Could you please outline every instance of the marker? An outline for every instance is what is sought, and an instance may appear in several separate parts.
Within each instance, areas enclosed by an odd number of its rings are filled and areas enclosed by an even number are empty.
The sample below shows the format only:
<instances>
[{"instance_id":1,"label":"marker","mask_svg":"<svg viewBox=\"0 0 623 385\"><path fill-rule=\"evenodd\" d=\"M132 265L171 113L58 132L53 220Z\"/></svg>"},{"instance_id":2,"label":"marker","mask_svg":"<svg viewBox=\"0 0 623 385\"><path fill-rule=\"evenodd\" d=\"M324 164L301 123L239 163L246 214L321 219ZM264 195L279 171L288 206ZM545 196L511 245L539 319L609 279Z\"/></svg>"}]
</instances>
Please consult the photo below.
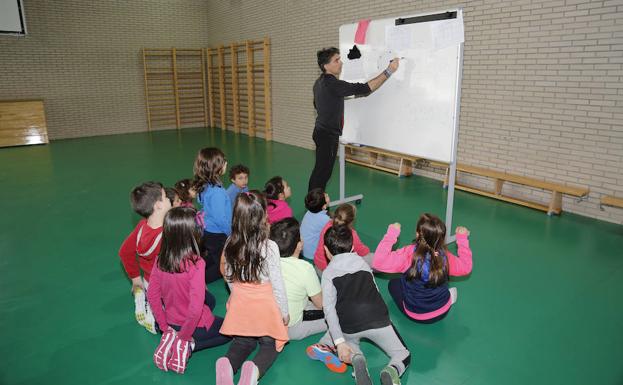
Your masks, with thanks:
<instances>
[{"instance_id":1,"label":"marker","mask_svg":"<svg viewBox=\"0 0 623 385\"><path fill-rule=\"evenodd\" d=\"M406 59L404 58L406 57L400 57L397 59L402 60ZM389 61L391 62L389 63L393 62L394 59L393 59Z\"/></svg>"}]
</instances>

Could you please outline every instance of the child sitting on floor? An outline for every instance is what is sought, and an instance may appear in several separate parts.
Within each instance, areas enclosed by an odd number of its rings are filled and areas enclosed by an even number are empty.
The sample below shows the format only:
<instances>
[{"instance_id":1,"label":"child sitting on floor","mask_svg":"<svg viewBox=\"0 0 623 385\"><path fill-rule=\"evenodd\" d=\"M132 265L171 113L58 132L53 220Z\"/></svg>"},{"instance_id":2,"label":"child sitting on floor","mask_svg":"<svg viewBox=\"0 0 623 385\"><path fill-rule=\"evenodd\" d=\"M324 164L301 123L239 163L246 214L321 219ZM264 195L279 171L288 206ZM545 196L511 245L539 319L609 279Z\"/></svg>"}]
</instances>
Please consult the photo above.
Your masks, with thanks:
<instances>
[{"instance_id":1,"label":"child sitting on floor","mask_svg":"<svg viewBox=\"0 0 623 385\"><path fill-rule=\"evenodd\" d=\"M159 327L163 334L161 341L154 354L154 361L159 368L165 371L172 370L182 374L185 370L187 361L192 351L196 351L224 344L231 340L218 332L224 320L211 314L215 304L215 299L204 287L205 261L200 257L198 243L202 232L195 222L196 212L194 208L177 207L170 210L164 219L161 251L151 273L150 287L147 296L152 310Z\"/></svg>"},{"instance_id":2,"label":"child sitting on floor","mask_svg":"<svg viewBox=\"0 0 623 385\"><path fill-rule=\"evenodd\" d=\"M356 385L371 385L367 364L359 345L361 338L369 339L386 353L390 359L389 364L382 369L380 376L382 385L393 385L400 384L400 379L410 362L410 354L402 339L392 324L389 316L388 309L379 292L371 268L362 258L352 251L353 243L353 235L349 227L341 225L330 227L325 234L324 245L326 255L330 262L322 275L323 308L330 331L315 345L308 347L307 353L310 358L323 362L330 370L340 372L345 370L345 363L352 363ZM333 345L337 348L338 357L335 356Z\"/></svg>"},{"instance_id":3,"label":"child sitting on floor","mask_svg":"<svg viewBox=\"0 0 623 385\"><path fill-rule=\"evenodd\" d=\"M270 232L270 238L278 245L281 258L281 269L287 295L290 320L288 327L288 333L290 340L299 340L311 335L326 331L327 327L322 310L322 294L320 284L313 265L299 258L303 243L300 239L299 224L295 218L286 218L271 225Z\"/></svg>"},{"instance_id":4,"label":"child sitting on floor","mask_svg":"<svg viewBox=\"0 0 623 385\"><path fill-rule=\"evenodd\" d=\"M161 245L162 229L164 217L171 207L171 203L167 197L163 185L158 182L146 182L132 189L130 196L131 205L135 212L143 217L122 244L118 252L125 270L132 283L132 291L135 302L135 317L138 323L147 329L150 333L156 334L155 321L146 299L146 291L148 290L150 275Z\"/></svg>"},{"instance_id":5,"label":"child sitting on floor","mask_svg":"<svg viewBox=\"0 0 623 385\"><path fill-rule=\"evenodd\" d=\"M250 173L249 168L241 164L239 164L232 167L229 174L231 183L226 191L232 203L235 202L237 195L242 192L248 192L248 180Z\"/></svg>"},{"instance_id":6,"label":"child sitting on floor","mask_svg":"<svg viewBox=\"0 0 623 385\"><path fill-rule=\"evenodd\" d=\"M353 228L356 215L356 211L355 206L346 203L338 206L333 215L333 220L325 224L321 232L317 248L314 257L314 263L318 271L323 271L326 267L328 263L328 259L326 256L324 245L324 236L328 229L334 226L345 226L351 230L353 239L353 251L362 258L370 265L372 262L373 255L365 244L363 244L354 228Z\"/></svg>"},{"instance_id":7,"label":"child sitting on floor","mask_svg":"<svg viewBox=\"0 0 623 385\"><path fill-rule=\"evenodd\" d=\"M327 212L327 207L329 203L329 196L319 187L308 192L305 198L305 206L308 210L302 219L300 232L303 242L303 257L309 260L313 260L315 251L316 251L322 230L326 224L331 220Z\"/></svg>"},{"instance_id":8,"label":"child sitting on floor","mask_svg":"<svg viewBox=\"0 0 623 385\"><path fill-rule=\"evenodd\" d=\"M431 214L423 214L418 220L416 228L416 238L412 244L392 252L392 247L397 241L401 227L399 223L390 225L383 239L379 244L374 255L373 268L379 271L391 273L402 273L402 277L389 281L389 291L401 312L414 321L422 323L433 323L445 317L457 298L456 288L448 288L448 276L462 276L471 273L472 267L472 256L468 239L469 231L464 227L456 227L456 238L458 249L458 258L449 252L445 245L446 227L442 220Z\"/></svg>"},{"instance_id":9,"label":"child sitting on floor","mask_svg":"<svg viewBox=\"0 0 623 385\"><path fill-rule=\"evenodd\" d=\"M286 201L291 195L291 189L287 182L281 176L277 176L270 179L265 185L264 190L268 203L267 212L269 223L273 223L289 217L293 216L292 210Z\"/></svg>"},{"instance_id":10,"label":"child sitting on floor","mask_svg":"<svg viewBox=\"0 0 623 385\"><path fill-rule=\"evenodd\" d=\"M224 249L221 271L231 288L231 294L227 303L227 310L221 331L222 334L232 336L233 340L225 356L218 359L216 363L216 385L233 385L233 375L241 368L238 385L255 385L271 366L288 340L287 325L289 321L287 297L280 268L279 248L269 237L269 227L266 215L266 200L259 191L238 194L234 207L232 232ZM252 361L246 360L259 344L259 350Z\"/></svg>"}]
</instances>

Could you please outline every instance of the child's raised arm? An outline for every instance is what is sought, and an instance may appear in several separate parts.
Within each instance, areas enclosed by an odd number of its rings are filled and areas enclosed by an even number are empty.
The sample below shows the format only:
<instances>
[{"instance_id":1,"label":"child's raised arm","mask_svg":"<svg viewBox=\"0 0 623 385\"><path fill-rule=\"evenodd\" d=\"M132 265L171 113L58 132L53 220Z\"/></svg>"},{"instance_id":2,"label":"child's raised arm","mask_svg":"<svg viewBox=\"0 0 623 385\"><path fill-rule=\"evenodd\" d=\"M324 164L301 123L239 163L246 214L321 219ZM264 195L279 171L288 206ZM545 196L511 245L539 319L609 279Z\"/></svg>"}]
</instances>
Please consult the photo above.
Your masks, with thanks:
<instances>
[{"instance_id":1,"label":"child's raised arm","mask_svg":"<svg viewBox=\"0 0 623 385\"><path fill-rule=\"evenodd\" d=\"M454 276L463 276L471 273L472 269L472 253L470 248L468 239L469 231L463 227L457 227L456 232L457 251L458 257L449 252L447 252L449 268L449 275Z\"/></svg>"},{"instance_id":2,"label":"child's raised arm","mask_svg":"<svg viewBox=\"0 0 623 385\"><path fill-rule=\"evenodd\" d=\"M399 249L395 251L392 251L392 247L397 241L400 234L401 227L399 223L395 223L388 226L388 230L375 251L372 266L372 268L378 271L389 273L401 273L406 271L411 266L413 253L414 249L414 245L410 245Z\"/></svg>"}]
</instances>

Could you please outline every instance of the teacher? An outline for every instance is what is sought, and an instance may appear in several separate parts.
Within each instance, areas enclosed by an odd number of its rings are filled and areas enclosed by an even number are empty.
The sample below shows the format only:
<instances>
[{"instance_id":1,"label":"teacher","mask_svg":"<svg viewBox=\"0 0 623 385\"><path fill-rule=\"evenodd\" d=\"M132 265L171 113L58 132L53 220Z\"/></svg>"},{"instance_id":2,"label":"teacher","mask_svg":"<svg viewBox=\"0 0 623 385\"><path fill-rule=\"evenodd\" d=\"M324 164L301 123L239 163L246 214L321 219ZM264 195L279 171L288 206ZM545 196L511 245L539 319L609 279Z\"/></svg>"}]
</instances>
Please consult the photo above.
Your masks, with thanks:
<instances>
[{"instance_id":1,"label":"teacher","mask_svg":"<svg viewBox=\"0 0 623 385\"><path fill-rule=\"evenodd\" d=\"M317 52L317 61L322 73L313 86L314 104L317 114L313 135L313 139L316 146L315 155L315 164L309 180L308 191L318 187L324 191L332 173L338 149L339 137L342 133L344 106L344 98L350 96L362 96L367 95L379 88L399 67L399 58L393 59L382 73L365 83L350 83L338 79L342 69L342 64L339 49L333 47L323 49Z\"/></svg>"}]
</instances>

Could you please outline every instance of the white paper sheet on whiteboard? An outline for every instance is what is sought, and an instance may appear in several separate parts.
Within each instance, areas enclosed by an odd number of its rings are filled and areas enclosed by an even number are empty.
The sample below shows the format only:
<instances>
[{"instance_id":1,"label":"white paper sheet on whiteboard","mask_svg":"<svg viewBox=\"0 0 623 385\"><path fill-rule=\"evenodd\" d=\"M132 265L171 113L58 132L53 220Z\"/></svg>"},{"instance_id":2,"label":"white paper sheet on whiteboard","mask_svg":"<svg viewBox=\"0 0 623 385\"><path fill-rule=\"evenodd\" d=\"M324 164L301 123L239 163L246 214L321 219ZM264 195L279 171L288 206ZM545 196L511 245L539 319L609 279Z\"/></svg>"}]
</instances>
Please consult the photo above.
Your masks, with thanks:
<instances>
[{"instance_id":1,"label":"white paper sheet on whiteboard","mask_svg":"<svg viewBox=\"0 0 623 385\"><path fill-rule=\"evenodd\" d=\"M385 29L385 44L387 48L393 51L401 51L413 47L412 31L408 28L392 26L387 26Z\"/></svg>"},{"instance_id":2,"label":"white paper sheet on whiteboard","mask_svg":"<svg viewBox=\"0 0 623 385\"><path fill-rule=\"evenodd\" d=\"M447 20L441 21L432 25L431 29L433 40L433 46L435 50L443 49L464 42L464 32L463 23L455 19Z\"/></svg>"}]
</instances>

